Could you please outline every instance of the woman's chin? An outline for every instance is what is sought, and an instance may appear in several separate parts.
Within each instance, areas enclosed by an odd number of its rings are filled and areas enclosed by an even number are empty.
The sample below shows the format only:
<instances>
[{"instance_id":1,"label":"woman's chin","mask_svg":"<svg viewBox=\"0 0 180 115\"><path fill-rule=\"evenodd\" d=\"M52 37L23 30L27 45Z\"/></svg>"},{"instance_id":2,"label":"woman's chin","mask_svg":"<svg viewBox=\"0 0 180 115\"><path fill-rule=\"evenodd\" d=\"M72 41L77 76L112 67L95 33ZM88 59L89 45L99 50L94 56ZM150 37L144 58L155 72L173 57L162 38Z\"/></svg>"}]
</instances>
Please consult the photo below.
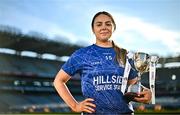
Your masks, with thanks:
<instances>
[{"instance_id":1,"label":"woman's chin","mask_svg":"<svg viewBox=\"0 0 180 115\"><path fill-rule=\"evenodd\" d=\"M103 42L105 42L109 41L110 38L108 37L103 37L99 39Z\"/></svg>"}]
</instances>

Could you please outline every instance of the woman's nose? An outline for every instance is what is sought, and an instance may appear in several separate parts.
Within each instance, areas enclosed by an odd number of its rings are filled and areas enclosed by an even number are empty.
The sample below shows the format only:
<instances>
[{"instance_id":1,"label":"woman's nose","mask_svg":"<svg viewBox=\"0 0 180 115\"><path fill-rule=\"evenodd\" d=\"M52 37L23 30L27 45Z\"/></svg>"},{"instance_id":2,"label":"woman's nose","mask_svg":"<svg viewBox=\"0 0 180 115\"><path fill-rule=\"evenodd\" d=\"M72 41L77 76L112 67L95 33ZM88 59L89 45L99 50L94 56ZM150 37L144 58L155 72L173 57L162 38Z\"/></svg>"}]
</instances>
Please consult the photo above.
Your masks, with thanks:
<instances>
[{"instance_id":1,"label":"woman's nose","mask_svg":"<svg viewBox=\"0 0 180 115\"><path fill-rule=\"evenodd\" d=\"M102 26L103 31L104 30L108 28L107 27L104 23Z\"/></svg>"}]
</instances>

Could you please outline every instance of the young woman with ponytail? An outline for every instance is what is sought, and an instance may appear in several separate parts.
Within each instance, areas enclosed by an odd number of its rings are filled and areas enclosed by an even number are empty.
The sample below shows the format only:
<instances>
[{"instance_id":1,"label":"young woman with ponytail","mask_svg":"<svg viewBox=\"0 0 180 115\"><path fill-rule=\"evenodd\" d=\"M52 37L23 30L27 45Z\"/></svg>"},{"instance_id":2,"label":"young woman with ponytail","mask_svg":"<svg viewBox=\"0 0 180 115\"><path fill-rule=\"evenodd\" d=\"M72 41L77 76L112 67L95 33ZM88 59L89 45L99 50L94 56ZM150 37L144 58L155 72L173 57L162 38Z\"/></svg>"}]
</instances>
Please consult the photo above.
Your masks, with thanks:
<instances>
[{"instance_id":1,"label":"young woman with ponytail","mask_svg":"<svg viewBox=\"0 0 180 115\"><path fill-rule=\"evenodd\" d=\"M122 78L124 70L124 66L126 62L126 58L127 52L125 49L119 47L110 39L113 32L116 28L115 22L111 14L107 12L103 11L99 12L93 17L91 25L92 26L92 30L96 38L96 43L93 44L84 48L82 48L74 52L68 60L62 67L59 72L58 72L54 81L54 85L57 91L60 96L71 109L76 112L80 112L86 114L99 114L97 115L106 114L114 115L125 114L133 114L133 110L129 106L129 100L125 97L121 91ZM74 77L76 73L80 73L81 81L82 92L85 99L81 102L77 102L70 92L66 84L71 77ZM144 103L148 103L151 99L151 94L150 90L145 90L141 92L139 97L133 97L133 101ZM137 80L137 76L136 72L131 69L129 75L128 80L128 84L134 84Z\"/></svg>"}]
</instances>

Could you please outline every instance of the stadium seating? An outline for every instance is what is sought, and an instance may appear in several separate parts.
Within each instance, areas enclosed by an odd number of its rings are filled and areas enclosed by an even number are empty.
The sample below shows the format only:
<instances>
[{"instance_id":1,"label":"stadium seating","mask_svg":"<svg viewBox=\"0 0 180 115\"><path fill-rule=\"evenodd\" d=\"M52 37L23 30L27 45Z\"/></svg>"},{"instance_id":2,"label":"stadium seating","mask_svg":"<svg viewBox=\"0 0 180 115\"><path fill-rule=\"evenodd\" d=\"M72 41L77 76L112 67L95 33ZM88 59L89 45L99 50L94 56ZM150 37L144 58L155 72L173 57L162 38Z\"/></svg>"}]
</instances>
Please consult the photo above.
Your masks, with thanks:
<instances>
[{"instance_id":1,"label":"stadium seating","mask_svg":"<svg viewBox=\"0 0 180 115\"><path fill-rule=\"evenodd\" d=\"M0 67L0 92L2 92L0 96L0 113L13 112L30 112L28 111L37 112L44 112L44 108L49 107L45 109L46 110L57 112L61 112L70 111L70 109L64 103L60 97L59 97L54 88L52 83L54 79L55 75L58 71L63 63L59 61L53 60L42 59L17 55L7 54L0 53L0 62L1 60ZM78 79L72 79L72 82L69 82L68 85L73 94L78 100L82 100L82 96L78 95L81 94L80 84L80 80L76 77Z\"/></svg>"}]
</instances>

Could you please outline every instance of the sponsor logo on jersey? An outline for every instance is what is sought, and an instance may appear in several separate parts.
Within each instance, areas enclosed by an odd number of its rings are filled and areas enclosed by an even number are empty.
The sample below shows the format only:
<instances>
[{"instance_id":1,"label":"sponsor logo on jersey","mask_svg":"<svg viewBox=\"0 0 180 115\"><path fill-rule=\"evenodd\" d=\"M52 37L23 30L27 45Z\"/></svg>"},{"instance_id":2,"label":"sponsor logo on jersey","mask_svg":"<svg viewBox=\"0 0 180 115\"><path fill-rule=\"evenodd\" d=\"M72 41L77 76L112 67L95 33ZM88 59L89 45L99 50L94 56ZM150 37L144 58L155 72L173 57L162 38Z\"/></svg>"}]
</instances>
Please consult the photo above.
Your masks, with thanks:
<instances>
[{"instance_id":1,"label":"sponsor logo on jersey","mask_svg":"<svg viewBox=\"0 0 180 115\"><path fill-rule=\"evenodd\" d=\"M95 86L95 90L97 91L106 90L120 90L121 88L122 80L122 76L112 75L113 76L106 75L108 76L101 75L99 76L97 76L93 77L93 85Z\"/></svg>"}]
</instances>

